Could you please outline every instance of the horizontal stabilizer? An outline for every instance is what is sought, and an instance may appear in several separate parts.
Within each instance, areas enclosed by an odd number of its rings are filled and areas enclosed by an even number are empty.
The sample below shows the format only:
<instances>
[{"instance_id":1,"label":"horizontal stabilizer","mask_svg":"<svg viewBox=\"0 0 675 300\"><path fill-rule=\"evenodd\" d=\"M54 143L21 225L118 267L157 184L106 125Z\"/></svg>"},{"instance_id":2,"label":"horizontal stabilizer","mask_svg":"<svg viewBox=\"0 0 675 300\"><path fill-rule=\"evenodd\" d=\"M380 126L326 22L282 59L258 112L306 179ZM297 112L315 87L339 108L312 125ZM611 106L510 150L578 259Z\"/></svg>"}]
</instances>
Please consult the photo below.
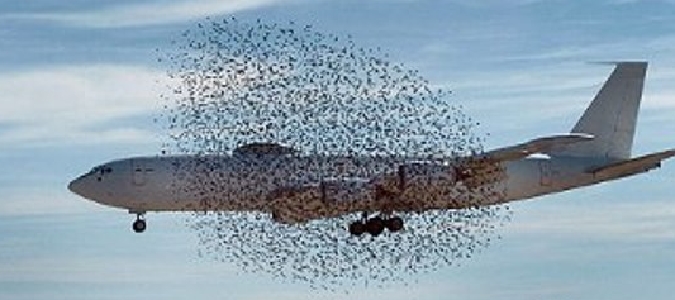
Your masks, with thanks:
<instances>
[{"instance_id":1,"label":"horizontal stabilizer","mask_svg":"<svg viewBox=\"0 0 675 300\"><path fill-rule=\"evenodd\" d=\"M595 138L592 135L579 133L573 133L567 134L556 135L534 139L530 141L513 146L501 148L485 153L482 157L490 160L499 161L508 161L520 159L536 153L547 153L552 150L561 148L567 145L591 141Z\"/></svg>"},{"instance_id":2,"label":"horizontal stabilizer","mask_svg":"<svg viewBox=\"0 0 675 300\"><path fill-rule=\"evenodd\" d=\"M631 159L589 170L588 172L592 173L597 176L608 176L622 174L631 174L648 171L652 169L660 167L661 161L675 156L675 148L670 150L654 153Z\"/></svg>"}]
</instances>

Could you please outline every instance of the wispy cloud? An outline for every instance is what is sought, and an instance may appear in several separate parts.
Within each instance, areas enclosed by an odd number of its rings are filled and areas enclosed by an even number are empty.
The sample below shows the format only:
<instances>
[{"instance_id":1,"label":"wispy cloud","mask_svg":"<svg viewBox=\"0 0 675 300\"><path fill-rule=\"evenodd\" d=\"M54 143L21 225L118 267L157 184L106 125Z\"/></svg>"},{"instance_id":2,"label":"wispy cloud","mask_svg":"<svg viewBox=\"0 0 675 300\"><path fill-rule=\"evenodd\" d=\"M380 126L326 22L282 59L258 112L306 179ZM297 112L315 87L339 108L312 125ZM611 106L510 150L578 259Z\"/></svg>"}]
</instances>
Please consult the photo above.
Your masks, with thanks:
<instances>
[{"instance_id":1,"label":"wispy cloud","mask_svg":"<svg viewBox=\"0 0 675 300\"><path fill-rule=\"evenodd\" d=\"M446 2L454 3L460 5L474 7L494 7L495 5L508 6L513 6L528 5L544 1L546 0L515 0L511 1L493 0L450 0Z\"/></svg>"},{"instance_id":2,"label":"wispy cloud","mask_svg":"<svg viewBox=\"0 0 675 300\"><path fill-rule=\"evenodd\" d=\"M77 67L52 67L45 69L15 72L0 74L0 124L4 125L0 130L0 144L4 147L13 147L38 144L69 144L119 142L144 142L154 135L133 124L117 124L110 126L109 122L123 118L148 115L158 110L161 105L159 97L161 91L158 81L164 78L160 72L141 67L106 65L93 65Z\"/></svg>"},{"instance_id":3,"label":"wispy cloud","mask_svg":"<svg viewBox=\"0 0 675 300\"><path fill-rule=\"evenodd\" d=\"M538 126L548 126L550 119L559 119L566 127L571 119L564 121L564 117L576 118L590 102L592 98L611 71L611 66L596 66L585 62L632 60L645 60L650 63L645 88L642 107L644 116L657 110L673 111L675 107L675 92L671 87L675 78L675 74L668 66L674 62L670 54L675 36L667 34L656 36L625 38L619 41L606 41L581 45L574 45L533 51L525 49L519 53L513 52L483 58L484 65L473 65L472 69L459 72L449 72L445 77L443 86L449 87L459 99L470 100L464 105L472 114L487 115L492 124L499 124L497 134L505 134L514 129ZM503 114L517 106L524 114ZM459 49L458 56L471 56ZM493 133L494 125L485 128Z\"/></svg>"},{"instance_id":4,"label":"wispy cloud","mask_svg":"<svg viewBox=\"0 0 675 300\"><path fill-rule=\"evenodd\" d=\"M567 205L562 209L558 206L551 206L551 211L540 210L536 220L529 220L525 222L519 222L509 225L509 230L517 234L526 234L535 236L548 235L561 237L588 238L605 241L622 241L628 243L642 243L646 241L675 241L675 234L671 229L675 224L675 206L669 201L653 202L640 201L639 203L615 203L610 206L603 206L600 210L587 206L577 208Z\"/></svg>"},{"instance_id":5,"label":"wispy cloud","mask_svg":"<svg viewBox=\"0 0 675 300\"><path fill-rule=\"evenodd\" d=\"M105 7L100 9L74 12L56 12L19 14L5 15L5 18L27 19L51 21L73 26L78 26L98 28L111 28L166 24L186 21L206 17L232 13L240 11L253 9L274 4L284 0L202 0L190 1L182 0L171 3L142 1L136 4L129 4Z\"/></svg>"},{"instance_id":6,"label":"wispy cloud","mask_svg":"<svg viewBox=\"0 0 675 300\"><path fill-rule=\"evenodd\" d=\"M537 52L529 51L523 54L507 55L493 58L494 62L528 61L537 63L555 61L570 61L570 60L591 62L596 61L644 60L652 60L655 58L659 58L672 61L669 55L659 55L670 53L672 46L675 41L675 35L669 34L664 35L636 37L627 37L620 40L603 41L599 41L592 43L571 45L564 47L557 47L546 49L539 49Z\"/></svg>"},{"instance_id":7,"label":"wispy cloud","mask_svg":"<svg viewBox=\"0 0 675 300\"><path fill-rule=\"evenodd\" d=\"M0 217L15 216L57 215L80 213L88 213L105 210L103 206L79 199L63 187L62 189L56 191L51 189L24 187L19 189L10 187L2 186L4 198L0 203Z\"/></svg>"}]
</instances>

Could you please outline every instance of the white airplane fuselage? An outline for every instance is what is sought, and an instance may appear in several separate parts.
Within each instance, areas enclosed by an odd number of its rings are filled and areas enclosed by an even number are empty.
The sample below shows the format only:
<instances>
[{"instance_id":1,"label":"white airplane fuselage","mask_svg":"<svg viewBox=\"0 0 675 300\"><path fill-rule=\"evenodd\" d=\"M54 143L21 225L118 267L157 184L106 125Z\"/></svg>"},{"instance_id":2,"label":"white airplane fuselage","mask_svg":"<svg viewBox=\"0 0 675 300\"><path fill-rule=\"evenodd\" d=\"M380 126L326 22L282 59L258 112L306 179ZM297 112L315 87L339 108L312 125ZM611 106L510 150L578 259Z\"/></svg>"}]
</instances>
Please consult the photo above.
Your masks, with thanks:
<instances>
[{"instance_id":1,"label":"white airplane fuselage","mask_svg":"<svg viewBox=\"0 0 675 300\"><path fill-rule=\"evenodd\" d=\"M662 161L675 155L675 150L658 152L635 158L630 156L647 64L643 62L621 62L615 69L569 134L547 137L465 158L450 158L438 161L381 157L353 157L298 155L296 150L274 144L243 146L243 150L230 155L137 157L113 161L97 167L69 183L70 190L90 200L139 214L151 211L259 211L272 214L275 220L284 223L299 223L357 212L413 212L434 209L458 209L504 203L590 185L648 171L660 166Z\"/></svg>"},{"instance_id":2,"label":"white airplane fuselage","mask_svg":"<svg viewBox=\"0 0 675 300\"><path fill-rule=\"evenodd\" d=\"M383 204L370 201L375 195L376 178L351 178L345 173L322 182L322 174L308 174L305 178L272 175L274 168L282 168L289 165L299 165L308 160L316 161L316 158L286 156L261 158L255 163L250 163L253 158L226 156L208 157L209 165L217 165L215 169L203 170L193 167L198 158L190 156L169 157L140 157L114 161L98 167L92 172L73 181L69 188L83 196L102 204L125 209L135 213L151 211L202 211L207 210L272 211L275 198L271 195L281 186L294 187L299 182L307 182L309 186L331 185L342 186L339 182L355 182L359 187L339 193L334 190L320 200L323 205L330 206L340 214L362 211L378 211ZM659 166L657 162L640 165L619 172L606 174L593 174L589 169L604 166L609 162L595 159L568 157L534 158L529 157L519 160L499 163L503 168L502 181L488 183L490 189L501 191L502 195L496 198L484 198L484 203L460 202L455 198L438 199L426 209L458 209L479 205L489 205L531 198L537 196L598 183L644 172ZM452 167L435 164L410 163L418 172L407 176L405 188L414 190L416 182L425 182L419 188L430 189L426 176L439 172L447 172L447 176L441 179L436 178L432 184L446 187L463 186L464 182L458 181ZM207 189L211 185L217 186L219 191L204 193L215 197L215 202L205 201L205 196L199 193L199 188ZM193 183L190 178L219 181L212 183ZM306 198L298 198L298 205L305 205ZM340 160L340 157L325 157L327 161ZM433 168L437 170L419 172L421 168ZM417 210L417 207L403 208L399 210ZM335 207L341 203L345 204L343 208ZM190 166L182 169L176 165ZM274 177L274 182L270 181L269 177ZM312 184L313 178L319 179ZM388 199L381 202L395 201ZM283 168L281 173L288 172Z\"/></svg>"}]
</instances>

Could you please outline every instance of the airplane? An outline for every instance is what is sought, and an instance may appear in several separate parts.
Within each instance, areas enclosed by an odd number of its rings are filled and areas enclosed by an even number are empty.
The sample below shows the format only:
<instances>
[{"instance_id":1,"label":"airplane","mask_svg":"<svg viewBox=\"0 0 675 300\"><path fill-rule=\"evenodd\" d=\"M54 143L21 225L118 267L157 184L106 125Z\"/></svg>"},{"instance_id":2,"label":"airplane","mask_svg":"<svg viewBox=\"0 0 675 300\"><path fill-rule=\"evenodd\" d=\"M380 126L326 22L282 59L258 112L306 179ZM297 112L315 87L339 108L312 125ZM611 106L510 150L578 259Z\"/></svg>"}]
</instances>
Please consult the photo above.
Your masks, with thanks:
<instances>
[{"instance_id":1,"label":"airplane","mask_svg":"<svg viewBox=\"0 0 675 300\"><path fill-rule=\"evenodd\" d=\"M365 233L376 236L385 231L396 232L404 229L404 220L394 213L412 213L435 209L460 209L485 207L596 184L642 173L660 167L663 160L675 156L675 149L634 157L630 156L647 67L647 62L617 62L613 71L569 134L554 135L531 140L527 142L465 157L444 159L418 158L391 158L375 155L358 157L354 156L306 155L290 146L271 142L250 143L241 146L229 154L138 157L116 160L97 166L70 182L68 189L85 198L102 204L127 210L137 216L131 228L138 233L146 230L145 213L153 211L242 211L267 213L274 221L284 224L302 224L310 221L361 213L361 217L347 225L349 233L357 237ZM320 171L321 164L335 166L329 171Z\"/></svg>"}]
</instances>

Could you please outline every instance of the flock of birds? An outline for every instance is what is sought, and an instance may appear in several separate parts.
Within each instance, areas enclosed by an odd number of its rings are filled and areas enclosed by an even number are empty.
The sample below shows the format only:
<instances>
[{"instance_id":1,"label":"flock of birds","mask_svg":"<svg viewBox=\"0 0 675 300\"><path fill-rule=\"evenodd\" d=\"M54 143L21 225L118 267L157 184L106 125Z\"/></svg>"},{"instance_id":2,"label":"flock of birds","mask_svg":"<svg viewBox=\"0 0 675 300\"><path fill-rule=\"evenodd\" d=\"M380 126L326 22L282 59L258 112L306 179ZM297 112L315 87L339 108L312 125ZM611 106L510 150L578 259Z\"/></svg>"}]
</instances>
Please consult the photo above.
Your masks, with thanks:
<instances>
[{"instance_id":1,"label":"flock of birds","mask_svg":"<svg viewBox=\"0 0 675 300\"><path fill-rule=\"evenodd\" d=\"M222 194L226 184L217 157L231 155L243 146L259 143L276 143L290 146L308 161L315 157L322 160L305 165L313 167L274 168L266 179L269 185L300 172L372 177L414 158L454 164L468 164L463 158L482 151L482 139L475 133L476 123L448 101L449 93L434 88L416 71L390 61L390 57L379 49L365 49L357 46L352 38L322 33L307 25L268 23L260 20L245 22L231 18L222 20L208 19L185 31L174 40L170 49L158 51L158 60L167 67L171 84L163 96L166 103L161 121L170 135L161 153L194 155L203 158L201 166L176 166L175 186L204 198L204 207L218 208L229 198ZM507 205L448 210L441 209L401 213L406 225L405 230L397 233L386 233L376 238L351 236L345 228L348 222L359 218L357 212L293 225L278 224L269 214L250 212L207 211L194 213L188 223L199 235L201 255L236 264L246 271L268 273L285 280L306 282L315 288L336 289L358 285L386 285L392 282L408 283L414 274L429 272L470 258L498 237L496 230L511 217ZM500 168L483 168L477 186L460 188L459 193L477 202L496 201L503 193L498 186L504 175ZM449 193L422 193L418 201L451 201ZM377 166L370 167L343 161L377 156ZM333 163L327 157L340 157L341 164ZM188 179L184 174L201 174Z\"/></svg>"}]
</instances>

